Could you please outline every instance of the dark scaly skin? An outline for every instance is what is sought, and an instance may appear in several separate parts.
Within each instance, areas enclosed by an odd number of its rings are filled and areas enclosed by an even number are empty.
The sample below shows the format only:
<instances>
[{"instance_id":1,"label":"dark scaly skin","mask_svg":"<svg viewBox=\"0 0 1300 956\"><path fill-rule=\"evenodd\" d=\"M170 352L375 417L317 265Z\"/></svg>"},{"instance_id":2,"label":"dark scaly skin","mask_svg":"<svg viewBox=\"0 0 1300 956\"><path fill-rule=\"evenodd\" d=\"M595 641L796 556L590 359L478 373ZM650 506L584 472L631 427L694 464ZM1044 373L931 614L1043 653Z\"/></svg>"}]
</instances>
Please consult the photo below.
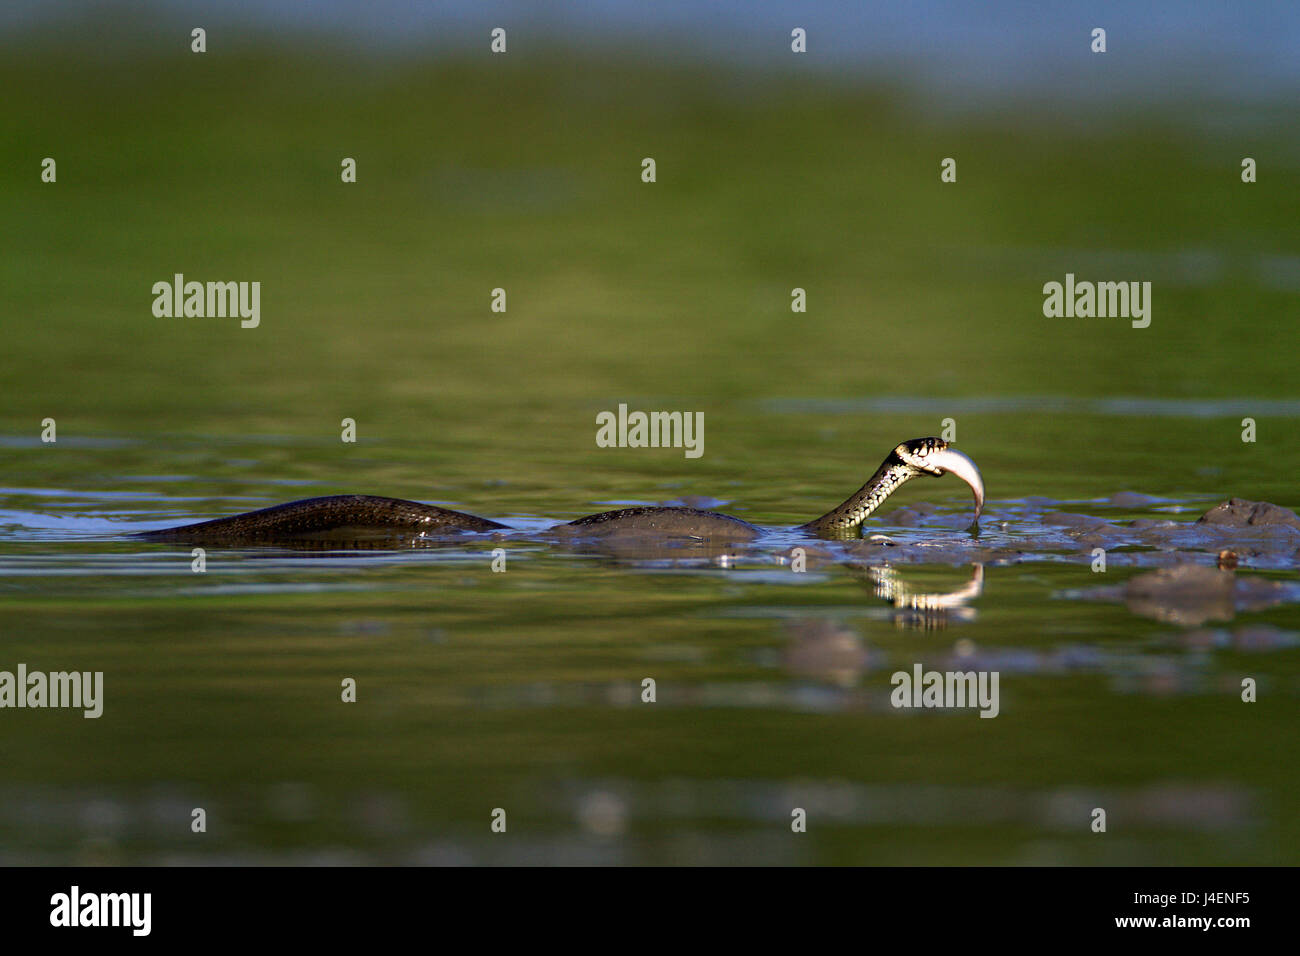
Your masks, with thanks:
<instances>
[{"instance_id":1,"label":"dark scaly skin","mask_svg":"<svg viewBox=\"0 0 1300 956\"><path fill-rule=\"evenodd\" d=\"M472 515L407 500L367 495L341 495L306 499L219 519L143 533L137 536L158 540L207 541L220 543L267 542L308 538L344 540L369 537L435 535L461 531L482 532L508 528L502 524Z\"/></svg>"},{"instance_id":2,"label":"dark scaly skin","mask_svg":"<svg viewBox=\"0 0 1300 956\"><path fill-rule=\"evenodd\" d=\"M684 507L636 507L600 513L580 518L561 526L561 530L571 530L575 534L589 536L603 536L612 534L635 533L742 541L752 540L761 534L760 529L740 519L725 514Z\"/></svg>"}]
</instances>

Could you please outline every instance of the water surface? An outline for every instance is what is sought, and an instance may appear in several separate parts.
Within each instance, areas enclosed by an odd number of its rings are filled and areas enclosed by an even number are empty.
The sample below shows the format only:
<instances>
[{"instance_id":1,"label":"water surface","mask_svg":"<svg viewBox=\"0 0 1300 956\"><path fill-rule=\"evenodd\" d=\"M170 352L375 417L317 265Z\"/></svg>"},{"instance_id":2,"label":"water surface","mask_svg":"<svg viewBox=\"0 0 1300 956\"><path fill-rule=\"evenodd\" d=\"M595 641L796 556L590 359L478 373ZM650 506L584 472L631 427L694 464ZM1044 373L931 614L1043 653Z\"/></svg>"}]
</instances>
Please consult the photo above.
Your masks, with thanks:
<instances>
[{"instance_id":1,"label":"water surface","mask_svg":"<svg viewBox=\"0 0 1300 956\"><path fill-rule=\"evenodd\" d=\"M677 64L582 48L358 64L337 48L240 45L201 57L153 48L144 29L132 46L18 43L1 62L0 177L9 228L0 230L0 666L104 671L105 713L0 710L0 862L1293 863L1300 857L1294 752L1300 666L1297 543L1284 529L1225 540L1192 522L1232 496L1298 509L1296 127L1269 112L1200 100L1193 118L1102 96L1092 106L918 117L906 93L820 73ZM980 537L968 536L969 492L954 479L907 484L852 545L806 542L785 532L728 555L634 556L564 548L530 533L603 508L701 498L761 526L787 528L819 515L857 489L898 441L944 431L982 467L990 501ZM129 539L129 532L349 491L445 503L525 530L398 552L211 548L201 575L187 547ZM1000 671L1001 712L894 710L889 677L915 666ZM1041 286L1065 276L1153 283L1152 324L1044 318ZM263 282L262 323L153 317L151 284L174 276ZM596 415L621 405L704 414L705 451L597 448ZM1172 598L1146 577L1181 562L1212 570L1227 547L1238 555L1231 587ZM37 159L58 156L58 185L38 181ZM1259 182L1240 182L1241 156L1259 158ZM358 158L358 182L340 183L340 157ZM957 184L937 179L945 156L959 159ZM809 811L808 833L790 833L793 807ZM659 159L657 183L638 178L645 155ZM507 834L489 832L492 809L508 811ZM1242 678L1258 682L1258 703L1241 702ZM190 832L193 808L207 810L208 832ZM1089 830L1095 807L1108 810L1106 834ZM358 682L356 704L339 700L344 678ZM792 289L806 290L808 312L791 312ZM489 310L495 288L508 290L507 312Z\"/></svg>"},{"instance_id":2,"label":"water surface","mask_svg":"<svg viewBox=\"0 0 1300 956\"><path fill-rule=\"evenodd\" d=\"M758 454L730 481L613 478L600 448L518 477L502 453L485 446L472 456L487 478L438 483L435 495L364 447L365 469L324 443L271 441L154 450L152 463L177 468L171 475L114 472L125 438L51 448L9 443L27 476L57 455L95 476L78 487L5 488L0 496L0 591L7 664L105 671L105 717L90 722L71 712L7 711L3 831L6 860L118 862L917 862L1088 863L1284 861L1291 851L1284 749L1295 719L1300 532L1242 538L1237 576L1285 586L1269 605L1214 620L1174 623L1124 599L1124 583L1154 568L1189 561L1213 567L1218 542L1200 537L1191 522L1218 500L1215 493L1005 498L1003 488L1100 486L1073 468L1011 473L995 448L979 452L990 496L980 536L968 536L969 494L956 480L911 482L869 522L861 542L816 542L782 531L726 554L624 554L570 549L535 536L552 521L610 505L667 502L712 491L723 509L774 527L807 517L865 477L828 434L819 473L840 472L824 491L793 477L774 455ZM340 490L409 494L510 521L524 530L380 551L208 548L206 573L193 573L189 547L129 540L132 531ZM999 671L1001 713L899 711L890 706L891 674L920 662L926 669ZM270 450L312 463L320 482L237 479ZM810 428L804 415L749 411L738 417L761 449L765 430ZM1179 521L1173 541L1142 540L1131 521ZM1137 488L1217 486L1176 469ZM507 807L513 840L494 842L485 821L494 807ZM1103 845L1086 828L1095 805L1117 820ZM793 841L786 822L793 806L808 809L817 825ZM186 827L192 806L208 810L211 832L197 845ZM1241 676L1259 681L1262 703L1239 702ZM358 680L358 703L339 702L342 678ZM791 571L790 549L807 548L807 572ZM1092 571L1096 541L1108 548L1107 572ZM657 681L657 702L640 701L643 678ZM492 573L493 549L505 548L507 571Z\"/></svg>"}]
</instances>

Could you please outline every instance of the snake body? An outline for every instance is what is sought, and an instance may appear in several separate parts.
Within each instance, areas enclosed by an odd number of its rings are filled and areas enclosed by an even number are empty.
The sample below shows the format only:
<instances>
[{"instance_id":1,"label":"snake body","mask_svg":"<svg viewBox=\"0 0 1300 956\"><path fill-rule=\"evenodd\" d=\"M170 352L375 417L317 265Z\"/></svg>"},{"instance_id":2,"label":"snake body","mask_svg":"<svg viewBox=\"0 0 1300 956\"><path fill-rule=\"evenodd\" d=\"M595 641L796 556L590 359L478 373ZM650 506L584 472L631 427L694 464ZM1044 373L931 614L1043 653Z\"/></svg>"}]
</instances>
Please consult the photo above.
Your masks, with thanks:
<instances>
[{"instance_id":1,"label":"snake body","mask_svg":"<svg viewBox=\"0 0 1300 956\"><path fill-rule=\"evenodd\" d=\"M249 542L272 542L290 539L369 537L431 535L452 532L484 532L508 528L503 524L468 514L408 500L368 495L338 495L304 499L223 518L143 533L142 536L157 540Z\"/></svg>"},{"instance_id":2,"label":"snake body","mask_svg":"<svg viewBox=\"0 0 1300 956\"><path fill-rule=\"evenodd\" d=\"M409 500L365 495L341 495L304 499L227 517L138 534L141 538L199 543L250 544L308 540L347 541L435 536L513 530L508 525L469 514ZM951 472L966 480L975 494L977 521L983 502L983 483L973 462L938 438L923 438L902 443L893 450L866 484L836 508L797 528L822 537L843 538L857 533L863 521L904 483L918 476L936 477ZM762 534L762 529L730 515L684 507L634 507L590 515L559 526L555 531L565 536L602 537L627 534L732 541L748 541Z\"/></svg>"}]
</instances>

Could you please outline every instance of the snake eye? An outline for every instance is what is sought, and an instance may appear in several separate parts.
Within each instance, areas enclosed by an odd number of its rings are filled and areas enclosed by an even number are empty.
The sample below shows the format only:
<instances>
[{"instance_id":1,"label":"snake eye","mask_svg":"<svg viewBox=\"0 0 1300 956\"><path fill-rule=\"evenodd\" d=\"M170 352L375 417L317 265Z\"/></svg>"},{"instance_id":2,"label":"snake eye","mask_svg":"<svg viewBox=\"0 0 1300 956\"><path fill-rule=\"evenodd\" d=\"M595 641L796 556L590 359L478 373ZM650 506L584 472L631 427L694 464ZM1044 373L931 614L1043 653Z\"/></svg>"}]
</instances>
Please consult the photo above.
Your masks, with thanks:
<instances>
[{"instance_id":1,"label":"snake eye","mask_svg":"<svg viewBox=\"0 0 1300 956\"><path fill-rule=\"evenodd\" d=\"M931 455L941 453L947 449L947 442L937 438L930 438L915 439L902 443L896 450L897 456L905 462L930 474L941 475L942 471L931 466L928 460Z\"/></svg>"}]
</instances>

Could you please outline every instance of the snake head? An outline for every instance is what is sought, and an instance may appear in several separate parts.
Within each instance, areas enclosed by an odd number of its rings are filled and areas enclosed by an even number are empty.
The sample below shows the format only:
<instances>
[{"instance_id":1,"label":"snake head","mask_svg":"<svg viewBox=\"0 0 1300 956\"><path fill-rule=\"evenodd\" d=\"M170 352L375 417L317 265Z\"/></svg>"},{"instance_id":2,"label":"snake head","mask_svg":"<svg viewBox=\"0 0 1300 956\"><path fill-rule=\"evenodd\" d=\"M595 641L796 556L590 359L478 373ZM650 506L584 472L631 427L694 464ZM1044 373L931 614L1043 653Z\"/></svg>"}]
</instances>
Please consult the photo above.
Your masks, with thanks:
<instances>
[{"instance_id":1,"label":"snake head","mask_svg":"<svg viewBox=\"0 0 1300 956\"><path fill-rule=\"evenodd\" d=\"M982 477L975 463L966 455L951 448L947 442L938 438L930 437L906 441L896 447L895 454L906 465L919 474L938 477L951 473L966 482L973 492L975 503L975 523L980 518L985 498Z\"/></svg>"}]
</instances>

